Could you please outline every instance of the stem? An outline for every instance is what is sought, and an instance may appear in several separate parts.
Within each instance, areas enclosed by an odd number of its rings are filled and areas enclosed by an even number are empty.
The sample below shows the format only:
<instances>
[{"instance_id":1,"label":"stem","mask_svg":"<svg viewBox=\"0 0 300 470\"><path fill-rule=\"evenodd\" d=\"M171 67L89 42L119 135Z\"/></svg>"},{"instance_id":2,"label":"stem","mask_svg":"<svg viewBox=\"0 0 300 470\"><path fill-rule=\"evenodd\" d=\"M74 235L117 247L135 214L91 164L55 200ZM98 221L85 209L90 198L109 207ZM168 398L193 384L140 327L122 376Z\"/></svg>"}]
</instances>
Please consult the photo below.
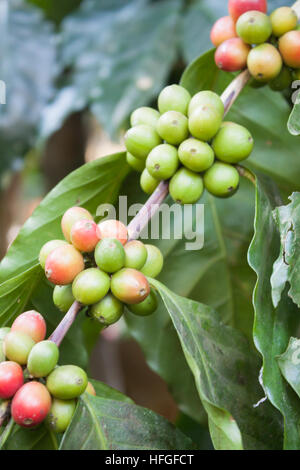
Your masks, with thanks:
<instances>
[{"instance_id":1,"label":"stem","mask_svg":"<svg viewBox=\"0 0 300 470\"><path fill-rule=\"evenodd\" d=\"M76 301L75 301L70 308L62 320L54 331L49 338L49 340L53 342L59 347L63 339L75 320L75 319L81 308L81 304Z\"/></svg>"},{"instance_id":2,"label":"stem","mask_svg":"<svg viewBox=\"0 0 300 470\"><path fill-rule=\"evenodd\" d=\"M221 96L222 102L223 100L225 110L224 115L226 115L229 110L251 77L250 73L249 72L247 68L246 70L240 73L230 84L224 91L222 95Z\"/></svg>"},{"instance_id":3,"label":"stem","mask_svg":"<svg viewBox=\"0 0 300 470\"><path fill-rule=\"evenodd\" d=\"M235 166L238 171L240 175L240 176L244 177L250 181L255 187L256 185L256 179L254 174L249 170L244 167L239 165L235 165Z\"/></svg>"},{"instance_id":4,"label":"stem","mask_svg":"<svg viewBox=\"0 0 300 470\"><path fill-rule=\"evenodd\" d=\"M5 421L9 416L10 410L10 401L3 401L0 406L0 427L2 426Z\"/></svg>"},{"instance_id":5,"label":"stem","mask_svg":"<svg viewBox=\"0 0 300 470\"><path fill-rule=\"evenodd\" d=\"M14 425L15 424L13 418L10 418L10 419L3 432L0 438L0 450L2 450L4 445L11 433Z\"/></svg>"}]
</instances>

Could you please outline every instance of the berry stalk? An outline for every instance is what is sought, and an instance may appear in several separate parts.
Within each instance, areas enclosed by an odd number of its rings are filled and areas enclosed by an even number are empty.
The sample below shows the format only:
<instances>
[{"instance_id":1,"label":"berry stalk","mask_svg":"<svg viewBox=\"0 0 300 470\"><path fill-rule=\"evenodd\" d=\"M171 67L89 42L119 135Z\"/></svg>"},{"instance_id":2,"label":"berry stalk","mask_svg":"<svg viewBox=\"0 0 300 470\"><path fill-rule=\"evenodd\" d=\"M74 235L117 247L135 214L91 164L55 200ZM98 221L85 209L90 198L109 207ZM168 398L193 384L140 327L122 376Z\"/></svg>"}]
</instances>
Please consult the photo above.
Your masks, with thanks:
<instances>
[{"instance_id":1,"label":"berry stalk","mask_svg":"<svg viewBox=\"0 0 300 470\"><path fill-rule=\"evenodd\" d=\"M77 315L81 309L82 306L79 302L75 301L70 308L62 320L57 327L53 332L49 338L49 340L53 342L58 346L60 346L60 344L75 320Z\"/></svg>"}]
</instances>

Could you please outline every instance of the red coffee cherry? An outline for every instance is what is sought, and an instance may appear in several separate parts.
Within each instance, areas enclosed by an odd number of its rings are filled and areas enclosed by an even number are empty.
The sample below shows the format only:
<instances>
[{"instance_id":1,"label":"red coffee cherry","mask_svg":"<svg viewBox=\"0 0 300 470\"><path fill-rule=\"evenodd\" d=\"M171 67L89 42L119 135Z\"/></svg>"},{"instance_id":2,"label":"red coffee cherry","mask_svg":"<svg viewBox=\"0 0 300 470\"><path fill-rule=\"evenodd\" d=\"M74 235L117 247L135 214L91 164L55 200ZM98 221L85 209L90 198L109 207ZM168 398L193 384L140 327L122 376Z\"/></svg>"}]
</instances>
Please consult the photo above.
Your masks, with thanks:
<instances>
[{"instance_id":1,"label":"red coffee cherry","mask_svg":"<svg viewBox=\"0 0 300 470\"><path fill-rule=\"evenodd\" d=\"M45 273L48 280L54 284L61 285L66 285L71 283L80 272L84 270L84 260L82 255L71 245L67 245L56 248L47 258L45 268Z\"/></svg>"},{"instance_id":2,"label":"red coffee cherry","mask_svg":"<svg viewBox=\"0 0 300 470\"><path fill-rule=\"evenodd\" d=\"M279 38L279 49L284 62L288 66L294 68L300 68L300 31L298 30L288 32Z\"/></svg>"},{"instance_id":3,"label":"red coffee cherry","mask_svg":"<svg viewBox=\"0 0 300 470\"><path fill-rule=\"evenodd\" d=\"M236 31L235 28L235 24L233 20L230 16L226 16L219 18L214 24L211 30L210 36L211 42L215 45L213 46L217 47L222 43L227 40L232 38L237 37Z\"/></svg>"},{"instance_id":4,"label":"red coffee cherry","mask_svg":"<svg viewBox=\"0 0 300 470\"><path fill-rule=\"evenodd\" d=\"M260 11L264 13L268 12L267 11L267 0L229 0L228 5L228 7L229 13L235 23L239 17L244 13L248 11L254 11L252 10Z\"/></svg>"},{"instance_id":5,"label":"red coffee cherry","mask_svg":"<svg viewBox=\"0 0 300 470\"><path fill-rule=\"evenodd\" d=\"M49 413L51 406L51 397L46 387L40 382L33 381L25 384L18 390L12 401L11 410L12 417L16 423L23 427L31 427L35 426L43 421Z\"/></svg>"},{"instance_id":6,"label":"red coffee cherry","mask_svg":"<svg viewBox=\"0 0 300 470\"><path fill-rule=\"evenodd\" d=\"M118 239L123 245L127 242L128 234L127 227L121 222L120 221L111 219L112 220L106 220L98 224L98 234L100 239L107 238L113 238Z\"/></svg>"},{"instance_id":7,"label":"red coffee cherry","mask_svg":"<svg viewBox=\"0 0 300 470\"><path fill-rule=\"evenodd\" d=\"M149 295L150 291L150 286L147 279L141 272L134 269L128 268L124 268L112 275L111 282L111 290L114 296L122 302L129 304L136 304L141 302Z\"/></svg>"},{"instance_id":8,"label":"red coffee cherry","mask_svg":"<svg viewBox=\"0 0 300 470\"><path fill-rule=\"evenodd\" d=\"M21 332L31 337L35 342L39 342L44 340L46 335L46 323L42 315L36 311L30 310L19 315L13 323L11 329L12 332L15 331Z\"/></svg>"},{"instance_id":9,"label":"red coffee cherry","mask_svg":"<svg viewBox=\"0 0 300 470\"><path fill-rule=\"evenodd\" d=\"M238 71L245 68L247 65L247 58L250 51L251 47L243 42L240 38L233 38L227 40L220 45L217 49L215 55L215 60L217 67L225 71L232 71L230 72Z\"/></svg>"},{"instance_id":10,"label":"red coffee cherry","mask_svg":"<svg viewBox=\"0 0 300 470\"><path fill-rule=\"evenodd\" d=\"M93 218L91 214L85 209L81 207L74 206L74 207L69 208L64 214L61 221L61 226L65 239L69 242L71 242L71 230L74 224L79 220L85 219L92 220L93 220Z\"/></svg>"},{"instance_id":11,"label":"red coffee cherry","mask_svg":"<svg viewBox=\"0 0 300 470\"><path fill-rule=\"evenodd\" d=\"M23 384L24 380L23 375L23 371L21 366L15 362L11 361L7 361L0 363L0 399L6 399L10 398L15 395L15 394Z\"/></svg>"},{"instance_id":12,"label":"red coffee cherry","mask_svg":"<svg viewBox=\"0 0 300 470\"><path fill-rule=\"evenodd\" d=\"M78 221L72 226L71 233L71 242L75 248L82 252L92 252L96 246L99 241L98 226L93 220L83 219Z\"/></svg>"}]
</instances>

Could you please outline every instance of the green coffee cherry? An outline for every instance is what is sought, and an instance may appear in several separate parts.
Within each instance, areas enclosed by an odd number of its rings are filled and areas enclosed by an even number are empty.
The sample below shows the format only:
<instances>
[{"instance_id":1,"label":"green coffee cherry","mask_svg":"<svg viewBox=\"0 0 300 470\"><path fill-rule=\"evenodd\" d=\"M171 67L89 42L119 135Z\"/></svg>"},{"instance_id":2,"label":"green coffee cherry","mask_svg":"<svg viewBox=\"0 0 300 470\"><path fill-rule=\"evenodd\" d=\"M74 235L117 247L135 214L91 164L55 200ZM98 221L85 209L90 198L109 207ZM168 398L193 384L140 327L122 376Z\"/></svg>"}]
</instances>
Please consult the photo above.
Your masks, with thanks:
<instances>
[{"instance_id":1,"label":"green coffee cherry","mask_svg":"<svg viewBox=\"0 0 300 470\"><path fill-rule=\"evenodd\" d=\"M154 129L156 126L156 124L160 116L160 113L156 110L150 107L141 107L137 109L131 114L130 121L132 127L142 124L143 125L148 125L153 127Z\"/></svg>"},{"instance_id":2,"label":"green coffee cherry","mask_svg":"<svg viewBox=\"0 0 300 470\"><path fill-rule=\"evenodd\" d=\"M292 74L290 70L287 67L283 66L279 75L269 82L269 84L270 88L274 91L282 91L290 87L290 86L292 82Z\"/></svg>"},{"instance_id":3,"label":"green coffee cherry","mask_svg":"<svg viewBox=\"0 0 300 470\"><path fill-rule=\"evenodd\" d=\"M69 285L61 286L58 285L54 287L53 294L53 301L55 305L61 312L65 313L69 310L75 299L72 292L72 286L70 283Z\"/></svg>"},{"instance_id":4,"label":"green coffee cherry","mask_svg":"<svg viewBox=\"0 0 300 470\"><path fill-rule=\"evenodd\" d=\"M146 168L145 168L141 175L140 182L141 187L142 189L146 194L151 195L155 190L159 184L159 180L156 179L151 175L150 174Z\"/></svg>"},{"instance_id":5,"label":"green coffee cherry","mask_svg":"<svg viewBox=\"0 0 300 470\"><path fill-rule=\"evenodd\" d=\"M168 179L175 173L177 169L179 164L178 153L176 147L168 144L161 144L153 149L149 154L146 161L146 167L151 176L159 180L163 180Z\"/></svg>"},{"instance_id":6,"label":"green coffee cherry","mask_svg":"<svg viewBox=\"0 0 300 470\"><path fill-rule=\"evenodd\" d=\"M203 192L203 182L202 177L198 174L186 168L181 168L172 178L170 182L169 189L170 194L174 201L183 204L192 204L197 202L200 198Z\"/></svg>"},{"instance_id":7,"label":"green coffee cherry","mask_svg":"<svg viewBox=\"0 0 300 470\"><path fill-rule=\"evenodd\" d=\"M115 297L110 293L109 293L99 302L91 307L91 312L92 316L98 320L102 324L106 326L116 323L122 316L124 307L122 302Z\"/></svg>"},{"instance_id":8,"label":"green coffee cherry","mask_svg":"<svg viewBox=\"0 0 300 470\"><path fill-rule=\"evenodd\" d=\"M45 377L54 369L57 364L59 356L59 351L57 345L51 341L46 340L38 343L34 345L29 354L28 358L27 367L30 374L34 377L40 378Z\"/></svg>"},{"instance_id":9,"label":"green coffee cherry","mask_svg":"<svg viewBox=\"0 0 300 470\"><path fill-rule=\"evenodd\" d=\"M124 267L125 261L125 253L124 248L122 244L119 240L112 238L105 238L98 243L95 250L95 260L98 267L103 271L109 273L113 273L119 270Z\"/></svg>"},{"instance_id":10,"label":"green coffee cherry","mask_svg":"<svg viewBox=\"0 0 300 470\"><path fill-rule=\"evenodd\" d=\"M147 250L144 244L140 241L136 240L133 240L129 242L124 246L125 254L125 267L140 270L144 265L146 261L147 257Z\"/></svg>"},{"instance_id":11,"label":"green coffee cherry","mask_svg":"<svg viewBox=\"0 0 300 470\"><path fill-rule=\"evenodd\" d=\"M77 301L85 305L91 305L98 302L106 295L109 290L110 286L110 279L107 273L103 272L96 268L90 268L83 271L77 276L73 282L72 287L72 291L74 296Z\"/></svg>"},{"instance_id":12,"label":"green coffee cherry","mask_svg":"<svg viewBox=\"0 0 300 470\"><path fill-rule=\"evenodd\" d=\"M4 327L0 328L0 341L3 341L7 335L10 331L10 328L8 327Z\"/></svg>"},{"instance_id":13,"label":"green coffee cherry","mask_svg":"<svg viewBox=\"0 0 300 470\"><path fill-rule=\"evenodd\" d=\"M201 172L206 170L213 164L214 160L214 153L211 147L206 143L193 138L191 138L182 142L178 150L178 155L181 162L185 167L193 171L197 172Z\"/></svg>"},{"instance_id":14,"label":"green coffee cherry","mask_svg":"<svg viewBox=\"0 0 300 470\"><path fill-rule=\"evenodd\" d=\"M148 244L145 245L147 252L147 258L145 263L141 270L142 273L146 276L154 278L158 276L162 270L164 261L163 256L160 250L156 246Z\"/></svg>"},{"instance_id":15,"label":"green coffee cherry","mask_svg":"<svg viewBox=\"0 0 300 470\"><path fill-rule=\"evenodd\" d=\"M148 316L155 312L157 309L158 303L157 296L154 290L152 288L149 295L144 301L141 302L141 303L133 305L128 305L128 309L134 314L138 316Z\"/></svg>"},{"instance_id":16,"label":"green coffee cherry","mask_svg":"<svg viewBox=\"0 0 300 470\"><path fill-rule=\"evenodd\" d=\"M25 365L27 362L29 354L35 343L32 338L28 335L18 331L11 331L6 335L4 340L3 351L6 357L11 361L16 362L21 365Z\"/></svg>"},{"instance_id":17,"label":"green coffee cherry","mask_svg":"<svg viewBox=\"0 0 300 470\"><path fill-rule=\"evenodd\" d=\"M298 20L297 15L293 9L289 7L280 7L273 11L270 16L270 20L272 25L273 34L277 37L279 37L292 30L294 30L297 26Z\"/></svg>"},{"instance_id":18,"label":"green coffee cherry","mask_svg":"<svg viewBox=\"0 0 300 470\"><path fill-rule=\"evenodd\" d=\"M39 256L39 262L42 268L45 269L46 260L49 254L57 248L63 245L69 244L65 241L61 240L52 240L44 244L40 251Z\"/></svg>"},{"instance_id":19,"label":"green coffee cherry","mask_svg":"<svg viewBox=\"0 0 300 470\"><path fill-rule=\"evenodd\" d=\"M68 427L71 421L75 411L76 407L76 399L68 400L63 400L54 398L52 402L51 408L46 420L47 425L49 426L51 430L57 433L63 433Z\"/></svg>"},{"instance_id":20,"label":"green coffee cherry","mask_svg":"<svg viewBox=\"0 0 300 470\"><path fill-rule=\"evenodd\" d=\"M224 105L220 97L215 93L211 91L207 90L203 91L201 91L194 95L191 100L189 106L188 113L189 117L195 110L196 109L203 106L207 106L215 109L217 110L219 114L223 116L224 112Z\"/></svg>"},{"instance_id":21,"label":"green coffee cherry","mask_svg":"<svg viewBox=\"0 0 300 470\"><path fill-rule=\"evenodd\" d=\"M229 164L218 162L216 162L212 167L205 172L204 177L204 184L206 189L212 194L218 197L224 198L232 196L238 188L239 184L239 174L235 167Z\"/></svg>"},{"instance_id":22,"label":"green coffee cherry","mask_svg":"<svg viewBox=\"0 0 300 470\"><path fill-rule=\"evenodd\" d=\"M191 133L194 137L203 141L208 141L214 137L218 131L221 125L223 116L217 109L207 105L202 105L204 106L197 107L190 116L188 121L189 129Z\"/></svg>"},{"instance_id":23,"label":"green coffee cherry","mask_svg":"<svg viewBox=\"0 0 300 470\"><path fill-rule=\"evenodd\" d=\"M133 169L138 172L142 172L143 171L145 167L145 163L144 160L138 159L128 152L127 151L126 158L127 162L129 166Z\"/></svg>"},{"instance_id":24,"label":"green coffee cherry","mask_svg":"<svg viewBox=\"0 0 300 470\"><path fill-rule=\"evenodd\" d=\"M46 385L49 391L54 397L59 399L68 400L76 398L82 394L85 390L87 386L88 382L88 378L84 370L77 366L73 365L63 365L65 366L60 366L53 370L47 378Z\"/></svg>"},{"instance_id":25,"label":"green coffee cherry","mask_svg":"<svg viewBox=\"0 0 300 470\"><path fill-rule=\"evenodd\" d=\"M268 40L272 33L272 25L269 17L265 14L259 11L248 11L240 16L236 24L236 30L238 35L245 43L250 44L262 44Z\"/></svg>"},{"instance_id":26,"label":"green coffee cherry","mask_svg":"<svg viewBox=\"0 0 300 470\"><path fill-rule=\"evenodd\" d=\"M188 108L189 103L191 98L190 93L186 89L179 85L174 84L166 87L162 90L158 98L158 107L161 114L162 114L168 111L177 111L185 115L187 114Z\"/></svg>"},{"instance_id":27,"label":"green coffee cherry","mask_svg":"<svg viewBox=\"0 0 300 470\"><path fill-rule=\"evenodd\" d=\"M135 126L128 130L125 136L125 144L127 151L131 153L135 157L140 159L145 160L152 149L161 143L161 139L154 128L148 125L144 125L140 124L140 125Z\"/></svg>"},{"instance_id":28,"label":"green coffee cherry","mask_svg":"<svg viewBox=\"0 0 300 470\"><path fill-rule=\"evenodd\" d=\"M221 128L216 136L213 141L212 146L216 156L220 160L229 163L236 163L245 159L251 154L254 145L252 136L248 130L244 127L237 124L236 125L226 126Z\"/></svg>"},{"instance_id":29,"label":"green coffee cherry","mask_svg":"<svg viewBox=\"0 0 300 470\"><path fill-rule=\"evenodd\" d=\"M174 145L178 145L188 137L188 121L187 117L183 114L177 111L168 111L162 114L157 123L157 127L156 128L159 135L163 139L168 143Z\"/></svg>"}]
</instances>

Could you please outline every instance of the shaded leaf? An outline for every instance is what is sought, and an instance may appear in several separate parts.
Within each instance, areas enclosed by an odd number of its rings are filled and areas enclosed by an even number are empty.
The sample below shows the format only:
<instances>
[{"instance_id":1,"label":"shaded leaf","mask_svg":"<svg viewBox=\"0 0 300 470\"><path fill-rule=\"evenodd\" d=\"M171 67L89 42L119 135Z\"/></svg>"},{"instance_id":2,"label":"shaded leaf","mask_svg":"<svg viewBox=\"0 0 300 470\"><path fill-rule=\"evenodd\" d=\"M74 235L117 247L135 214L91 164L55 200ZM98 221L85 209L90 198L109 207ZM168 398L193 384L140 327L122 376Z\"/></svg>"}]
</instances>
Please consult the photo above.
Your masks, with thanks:
<instances>
[{"instance_id":1,"label":"shaded leaf","mask_svg":"<svg viewBox=\"0 0 300 470\"><path fill-rule=\"evenodd\" d=\"M3 450L57 450L58 448L57 436L49 431L44 424L41 425L34 429L23 428L15 424L14 429L12 433L6 442Z\"/></svg>"}]
</instances>

